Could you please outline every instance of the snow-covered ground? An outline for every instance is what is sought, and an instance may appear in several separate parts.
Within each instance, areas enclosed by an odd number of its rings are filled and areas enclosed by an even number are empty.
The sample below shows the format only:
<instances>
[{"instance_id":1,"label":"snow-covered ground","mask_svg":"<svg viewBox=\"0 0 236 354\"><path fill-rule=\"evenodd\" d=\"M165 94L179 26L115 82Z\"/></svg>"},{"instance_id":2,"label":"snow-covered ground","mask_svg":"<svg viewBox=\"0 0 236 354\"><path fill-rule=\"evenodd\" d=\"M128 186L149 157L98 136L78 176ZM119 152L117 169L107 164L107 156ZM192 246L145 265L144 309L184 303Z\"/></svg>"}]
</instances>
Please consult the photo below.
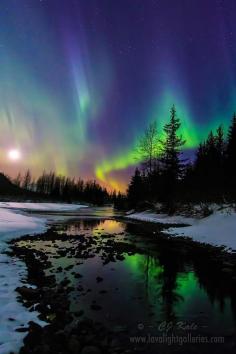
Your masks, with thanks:
<instances>
[{"instance_id":1,"label":"snow-covered ground","mask_svg":"<svg viewBox=\"0 0 236 354\"><path fill-rule=\"evenodd\" d=\"M7 240L27 234L35 234L40 233L46 230L48 220L46 216L43 217L27 215L26 210L51 211L70 211L77 210L84 206L76 204L36 203L11 203L0 202L0 354L8 354L11 352L16 352L20 349L24 336L28 333L17 332L14 330L20 327L27 327L28 321L34 321L42 325L44 324L37 318L38 312L30 312L21 304L17 302L15 288L24 284L24 280L27 275L27 270L23 262L8 256L4 252L8 249Z\"/></svg>"},{"instance_id":2,"label":"snow-covered ground","mask_svg":"<svg viewBox=\"0 0 236 354\"><path fill-rule=\"evenodd\" d=\"M191 226L185 227L177 227L171 228L165 231L169 234L173 234L179 236L189 236L195 240L201 242L210 244L218 246L225 246L229 250L236 250L236 212L228 212L228 210L223 210L221 211L216 211L211 215L205 218L199 219L195 219Z\"/></svg>"},{"instance_id":3,"label":"snow-covered ground","mask_svg":"<svg viewBox=\"0 0 236 354\"><path fill-rule=\"evenodd\" d=\"M143 212L138 212L127 215L126 217L130 219L149 222L165 224L187 224L192 225L190 224L194 222L194 218L189 218L179 215L170 216L166 214L160 214L152 212L146 211L145 211Z\"/></svg>"},{"instance_id":4,"label":"snow-covered ground","mask_svg":"<svg viewBox=\"0 0 236 354\"><path fill-rule=\"evenodd\" d=\"M47 221L47 219L33 216L35 217L30 216L20 213L18 209L5 209L0 206L0 249L6 245L4 241L29 233L41 232L45 230Z\"/></svg>"},{"instance_id":5,"label":"snow-covered ground","mask_svg":"<svg viewBox=\"0 0 236 354\"><path fill-rule=\"evenodd\" d=\"M81 208L86 206L78 204L73 204L53 203L43 203L23 202L0 202L0 208L16 209L23 210L44 211L73 211Z\"/></svg>"},{"instance_id":6,"label":"snow-covered ground","mask_svg":"<svg viewBox=\"0 0 236 354\"><path fill-rule=\"evenodd\" d=\"M236 212L230 207L219 208L214 207L213 212L210 216L204 218L202 217L189 218L181 215L169 216L165 214L157 214L150 212L135 213L127 216L127 218L144 221L154 222L164 224L185 224L190 226L180 227L176 225L164 230L163 232L175 236L187 236L192 238L193 240L218 246L224 245L229 250L236 250Z\"/></svg>"}]
</instances>

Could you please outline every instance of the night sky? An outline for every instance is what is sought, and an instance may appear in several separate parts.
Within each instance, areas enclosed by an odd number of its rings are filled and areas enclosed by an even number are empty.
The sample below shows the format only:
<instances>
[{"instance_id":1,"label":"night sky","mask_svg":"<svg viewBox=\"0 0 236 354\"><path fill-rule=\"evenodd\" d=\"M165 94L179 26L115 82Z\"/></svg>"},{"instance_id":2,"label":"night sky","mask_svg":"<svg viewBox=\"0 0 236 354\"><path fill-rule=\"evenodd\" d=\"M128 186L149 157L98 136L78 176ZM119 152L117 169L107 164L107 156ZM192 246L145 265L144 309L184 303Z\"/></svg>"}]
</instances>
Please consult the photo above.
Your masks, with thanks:
<instances>
[{"instance_id":1,"label":"night sky","mask_svg":"<svg viewBox=\"0 0 236 354\"><path fill-rule=\"evenodd\" d=\"M11 175L30 167L35 177L45 169L73 177L94 178L110 187L124 189L129 175L137 162L133 155L133 148L148 123L155 119L160 130L169 117L169 110L172 104L176 105L177 112L182 121L182 134L187 141L186 148L191 150L204 138L210 129L214 129L222 122L226 128L236 107L236 0L230 0L0 0L0 169ZM19 159L10 158L8 152L15 148L21 155Z\"/></svg>"}]
</instances>

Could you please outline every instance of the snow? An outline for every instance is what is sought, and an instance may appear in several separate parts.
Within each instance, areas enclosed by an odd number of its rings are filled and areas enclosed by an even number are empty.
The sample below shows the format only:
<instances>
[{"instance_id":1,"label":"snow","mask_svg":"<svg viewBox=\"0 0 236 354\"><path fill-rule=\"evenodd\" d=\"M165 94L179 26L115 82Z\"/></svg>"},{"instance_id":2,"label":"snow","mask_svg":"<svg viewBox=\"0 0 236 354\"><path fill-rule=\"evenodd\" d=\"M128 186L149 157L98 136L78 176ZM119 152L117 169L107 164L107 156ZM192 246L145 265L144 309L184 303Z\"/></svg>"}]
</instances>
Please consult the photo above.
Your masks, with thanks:
<instances>
[{"instance_id":1,"label":"snow","mask_svg":"<svg viewBox=\"0 0 236 354\"><path fill-rule=\"evenodd\" d=\"M163 230L164 233L174 236L185 236L190 237L194 240L199 242L206 243L216 246L225 246L229 250L236 250L236 214L235 210L229 207L225 207L221 208L214 206L213 210L213 214L207 217L187 217L180 215L169 216L165 214L158 214L146 211L147 212L136 213L126 216L127 218L137 220L172 225L167 229ZM189 226L177 226L183 224L187 225Z\"/></svg>"},{"instance_id":2,"label":"snow","mask_svg":"<svg viewBox=\"0 0 236 354\"><path fill-rule=\"evenodd\" d=\"M169 234L173 234L177 236L189 236L194 240L200 242L206 243L217 246L225 246L229 250L236 250L236 212L230 212L230 213L226 210L221 211L216 211L211 215L205 218L199 219L195 219L191 226L185 227L177 227L171 228L165 231Z\"/></svg>"},{"instance_id":3,"label":"snow","mask_svg":"<svg viewBox=\"0 0 236 354\"><path fill-rule=\"evenodd\" d=\"M0 251L2 246L5 246L5 243L2 245L2 242L28 233L42 232L46 229L46 225L47 219L45 218L34 217L26 215L21 214L14 209L14 210L5 209L0 206Z\"/></svg>"},{"instance_id":4,"label":"snow","mask_svg":"<svg viewBox=\"0 0 236 354\"><path fill-rule=\"evenodd\" d=\"M21 236L25 234L30 233L34 234L43 232L47 228L46 224L47 224L48 219L44 214L44 217L27 215L24 211L41 211L39 212L56 211L60 212L65 211L74 211L78 210L83 207L87 207L85 205L75 204L51 203L34 203L26 202L28 203L8 202L0 202L0 251L3 246L5 247L6 244L1 242L9 240L13 238Z\"/></svg>"},{"instance_id":5,"label":"snow","mask_svg":"<svg viewBox=\"0 0 236 354\"><path fill-rule=\"evenodd\" d=\"M17 352L21 345L24 337L27 333L20 333L15 331L16 328L27 327L28 321L33 321L41 325L46 324L37 318L38 313L36 311L30 312L20 303L18 303L16 299L17 294L15 291L15 287L24 285L22 282L27 275L27 271L24 264L18 260L13 259L6 255L0 253L0 305L1 303L0 312L0 354L7 354L11 352ZM10 320L14 318L14 321Z\"/></svg>"},{"instance_id":6,"label":"snow","mask_svg":"<svg viewBox=\"0 0 236 354\"><path fill-rule=\"evenodd\" d=\"M85 205L77 204L73 204L53 203L43 203L23 202L0 202L0 208L18 209L23 210L44 211L74 211L79 209L82 207L86 207Z\"/></svg>"},{"instance_id":7,"label":"snow","mask_svg":"<svg viewBox=\"0 0 236 354\"><path fill-rule=\"evenodd\" d=\"M127 218L140 221L144 221L156 223L167 224L191 224L194 220L193 218L189 218L179 215L170 216L166 214L160 214L147 211L143 211L145 212L139 212L131 214L126 216Z\"/></svg>"},{"instance_id":8,"label":"snow","mask_svg":"<svg viewBox=\"0 0 236 354\"><path fill-rule=\"evenodd\" d=\"M36 322L42 325L46 324L37 318L38 314L36 311L29 312L21 303L17 302L17 294L15 291L16 287L24 285L27 274L27 270L24 263L15 258L10 257L3 252L8 249L8 245L6 241L27 234L32 235L43 232L47 229L48 218L44 215L44 217L27 215L25 211L29 210L40 211L70 211L77 210L84 206L76 204L37 203L11 203L0 202L0 306L0 354L8 354L11 352L18 352L22 344L23 339L28 332L16 332L15 330L20 327L27 327L27 322L32 321Z\"/></svg>"}]
</instances>

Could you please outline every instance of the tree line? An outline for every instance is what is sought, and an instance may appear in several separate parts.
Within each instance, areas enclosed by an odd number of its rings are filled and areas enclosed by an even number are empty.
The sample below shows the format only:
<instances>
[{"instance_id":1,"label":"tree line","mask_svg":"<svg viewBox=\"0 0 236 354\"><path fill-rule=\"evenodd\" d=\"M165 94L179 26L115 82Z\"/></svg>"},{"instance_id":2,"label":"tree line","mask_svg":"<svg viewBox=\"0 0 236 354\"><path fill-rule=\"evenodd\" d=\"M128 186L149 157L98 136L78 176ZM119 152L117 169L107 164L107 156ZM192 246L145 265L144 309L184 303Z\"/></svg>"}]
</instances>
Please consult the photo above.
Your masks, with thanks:
<instances>
[{"instance_id":1,"label":"tree line","mask_svg":"<svg viewBox=\"0 0 236 354\"><path fill-rule=\"evenodd\" d=\"M141 165L136 169L134 174L131 178L127 191L127 196L120 195L116 201L118 205L125 205L129 208L136 208L146 202L160 202L169 213L174 212L179 203L188 202L215 202L236 201L236 114L234 114L227 132L224 132L223 127L219 126L215 132L210 131L205 141L201 142L196 150L193 154L191 161L183 159L182 154L184 146L186 142L180 133L181 122L177 115L174 105L170 111L170 118L168 123L164 125L162 135L158 134L156 123L151 123L146 130L140 140L137 149L142 161Z\"/></svg>"},{"instance_id":2,"label":"tree line","mask_svg":"<svg viewBox=\"0 0 236 354\"><path fill-rule=\"evenodd\" d=\"M48 173L44 171L37 179L33 179L30 170L27 170L24 175L19 174L12 182L19 187L25 190L33 192L38 196L45 197L48 199L64 201L69 202L73 202L82 201L94 204L101 205L105 203L110 201L110 197L108 191L104 188L99 185L95 180L88 181L84 181L80 178L78 179L57 175L53 172Z\"/></svg>"}]
</instances>

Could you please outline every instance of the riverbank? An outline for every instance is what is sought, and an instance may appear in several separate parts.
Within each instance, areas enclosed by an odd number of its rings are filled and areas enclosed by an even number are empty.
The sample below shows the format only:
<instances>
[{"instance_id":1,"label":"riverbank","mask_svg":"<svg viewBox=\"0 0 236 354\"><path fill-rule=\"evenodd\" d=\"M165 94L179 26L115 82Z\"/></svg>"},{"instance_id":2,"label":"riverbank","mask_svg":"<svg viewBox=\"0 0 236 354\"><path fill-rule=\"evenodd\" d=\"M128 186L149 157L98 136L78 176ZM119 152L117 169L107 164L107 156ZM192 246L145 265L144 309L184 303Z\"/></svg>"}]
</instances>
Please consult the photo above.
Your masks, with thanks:
<instances>
[{"instance_id":1,"label":"riverbank","mask_svg":"<svg viewBox=\"0 0 236 354\"><path fill-rule=\"evenodd\" d=\"M39 314L37 311L29 311L17 301L17 295L15 291L16 288L23 285L26 281L27 273L27 268L24 262L15 257L9 257L6 253L9 248L8 241L26 234L35 235L35 234L45 232L48 227L48 222L50 218L45 215L42 217L38 215L36 216L29 215L26 211L60 211L77 210L83 206L79 205L46 203L24 203L0 202L0 291L0 353L3 354L13 352L17 352L22 345L25 334L22 330L16 330L27 326L28 321L33 321L41 325L45 324L37 318Z\"/></svg>"},{"instance_id":2,"label":"riverbank","mask_svg":"<svg viewBox=\"0 0 236 354\"><path fill-rule=\"evenodd\" d=\"M28 310L34 309L38 311L40 320L47 322L47 326L39 326L32 321L22 329L26 335L20 354L42 353L49 354L59 353L66 354L150 353L163 352L168 353L190 353L197 348L204 354L213 349L217 353L233 353L235 343L233 319L235 309L230 307L227 299L235 300L236 260L234 254L225 253L223 249L197 243L185 238L165 236L159 231L163 230L156 225L132 222L124 223L113 220L82 220L56 224L45 233L34 237L25 236L11 242L11 256L16 257L26 264L28 271L26 284L17 288L19 299ZM193 335L208 337L217 336L224 339L224 343L199 346L187 343L181 348L177 343L170 346L164 343L146 344L129 341L138 336L162 336L161 326L166 320L176 324L181 320L190 326L193 322L192 317L198 328L186 330L173 329L168 333L180 336ZM218 311L218 305L224 302L226 307Z\"/></svg>"},{"instance_id":3,"label":"riverbank","mask_svg":"<svg viewBox=\"0 0 236 354\"><path fill-rule=\"evenodd\" d=\"M224 246L229 251L236 251L236 239L235 235L236 225L236 213L234 207L227 205L210 205L208 208L208 215L204 216L199 207L193 208L191 213L188 209L187 216L186 213L170 216L166 214L156 213L152 211L134 212L125 217L129 219L162 224L168 225L168 229L164 230L163 232L168 235L189 237L198 242L207 243L216 246Z\"/></svg>"},{"instance_id":4,"label":"riverbank","mask_svg":"<svg viewBox=\"0 0 236 354\"><path fill-rule=\"evenodd\" d=\"M82 308L76 311L72 311L70 299L71 295L76 289L70 278L74 276L77 281L77 289L82 296L93 291L95 289L85 289L82 283L83 274L71 271L77 265L81 265L84 260L92 259L98 251L98 240L87 238L83 235L76 237L69 237L65 233L59 234L53 228L44 234L34 237L34 244L31 248L32 239L27 236L23 237L18 241L11 241L12 256L18 257L26 264L28 271L27 283L34 288L32 290L28 285L19 287L15 290L20 294L20 298L26 308L35 308L39 313L39 319L46 322L47 326L41 326L31 321L26 329L28 333L24 340L24 345L21 350L20 354L40 353L44 354L71 353L92 354L121 353L130 353L130 349L122 347L119 336L128 330L124 327L115 326L109 329L100 322L88 318ZM120 241L112 241L107 233L103 238L103 253L102 257L103 265L124 259L123 253L135 254L136 246ZM49 249L44 250L35 248L35 244L44 242L51 243L56 258L72 258L78 260L65 268L59 267L52 272L53 265ZM89 306L92 312L102 311L102 306L94 299ZM96 282L101 285L104 279L97 275ZM99 296L106 296L107 290L102 289ZM68 242L68 237L70 241L69 247L60 247ZM77 241L80 248L76 247Z\"/></svg>"}]
</instances>

